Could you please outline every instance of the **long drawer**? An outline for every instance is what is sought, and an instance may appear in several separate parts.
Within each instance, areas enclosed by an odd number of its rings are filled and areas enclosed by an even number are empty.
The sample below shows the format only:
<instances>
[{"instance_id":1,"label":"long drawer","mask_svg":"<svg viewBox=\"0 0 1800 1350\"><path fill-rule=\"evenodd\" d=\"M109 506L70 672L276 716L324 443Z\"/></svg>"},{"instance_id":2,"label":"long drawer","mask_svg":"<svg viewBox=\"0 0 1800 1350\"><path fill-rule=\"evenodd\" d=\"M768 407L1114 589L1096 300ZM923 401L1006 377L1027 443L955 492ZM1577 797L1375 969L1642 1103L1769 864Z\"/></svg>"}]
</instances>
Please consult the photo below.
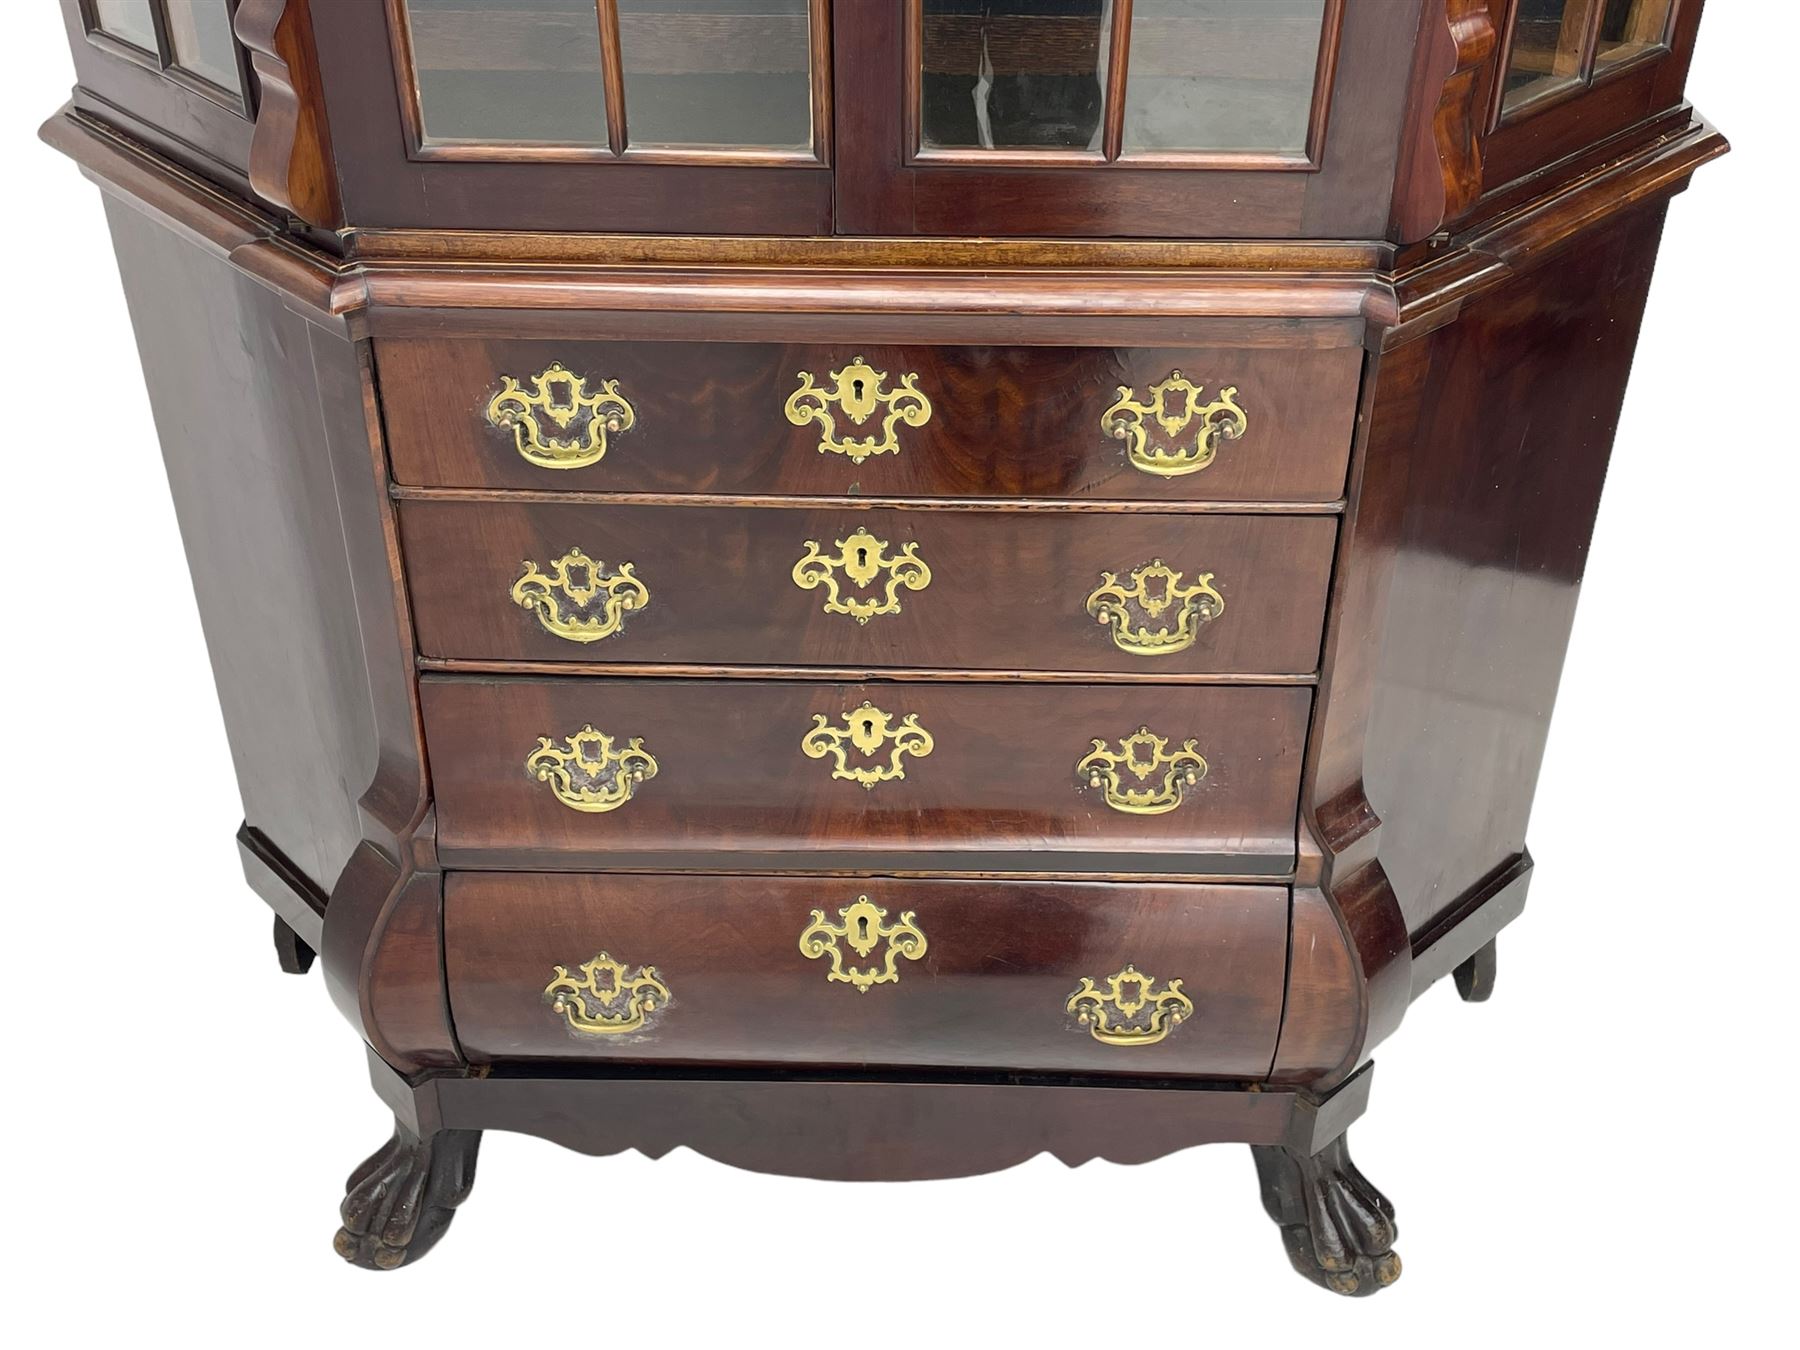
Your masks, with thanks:
<instances>
[{"instance_id":1,"label":"long drawer","mask_svg":"<svg viewBox=\"0 0 1800 1350\"><path fill-rule=\"evenodd\" d=\"M721 876L451 874L444 918L451 1011L465 1052L475 1061L566 1060L958 1067L1203 1076L1248 1080L1267 1075L1281 1016L1288 934L1287 892L1279 887Z\"/></svg>"},{"instance_id":2,"label":"long drawer","mask_svg":"<svg viewBox=\"0 0 1800 1350\"><path fill-rule=\"evenodd\" d=\"M1334 517L913 509L765 509L491 500L403 501L400 520L421 651L440 658L861 668L897 667L1088 672L1302 674L1316 668L1336 525Z\"/></svg>"},{"instance_id":3,"label":"long drawer","mask_svg":"<svg viewBox=\"0 0 1800 1350\"><path fill-rule=\"evenodd\" d=\"M1293 866L1297 788L1311 691L1304 687L911 683L825 684L758 680L505 679L441 676L422 679L421 694L436 805L439 854L448 866L699 866L744 870L816 870L836 866L939 870L1162 872L1225 876L1286 874Z\"/></svg>"},{"instance_id":4,"label":"long drawer","mask_svg":"<svg viewBox=\"0 0 1800 1350\"><path fill-rule=\"evenodd\" d=\"M898 497L1026 497L1294 502L1336 500L1343 492L1361 370L1359 348L1306 346L1306 325L1295 324L1293 348L838 347L744 343L618 343L528 340L387 339L375 351L393 472L400 484L572 491Z\"/></svg>"}]
</instances>

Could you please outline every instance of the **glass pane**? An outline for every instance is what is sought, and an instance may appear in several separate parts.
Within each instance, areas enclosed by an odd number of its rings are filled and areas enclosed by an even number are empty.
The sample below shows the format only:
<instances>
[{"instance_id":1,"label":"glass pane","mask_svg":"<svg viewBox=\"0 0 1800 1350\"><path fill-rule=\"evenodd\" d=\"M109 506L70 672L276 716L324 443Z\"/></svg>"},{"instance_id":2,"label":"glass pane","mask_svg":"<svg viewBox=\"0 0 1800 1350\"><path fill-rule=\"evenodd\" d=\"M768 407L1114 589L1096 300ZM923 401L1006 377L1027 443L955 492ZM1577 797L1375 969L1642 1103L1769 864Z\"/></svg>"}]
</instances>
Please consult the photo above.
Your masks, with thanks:
<instances>
[{"instance_id":1,"label":"glass pane","mask_svg":"<svg viewBox=\"0 0 1800 1350\"><path fill-rule=\"evenodd\" d=\"M241 87L229 0L167 0L166 13L173 64L222 88L237 93Z\"/></svg>"},{"instance_id":2,"label":"glass pane","mask_svg":"<svg viewBox=\"0 0 1800 1350\"><path fill-rule=\"evenodd\" d=\"M1327 0L1137 0L1133 10L1126 93L1123 151L1201 151L1303 154L1306 150Z\"/></svg>"},{"instance_id":3,"label":"glass pane","mask_svg":"<svg viewBox=\"0 0 1800 1350\"><path fill-rule=\"evenodd\" d=\"M1632 59L1663 44L1673 0L1607 0L1601 19L1596 66L1603 67Z\"/></svg>"},{"instance_id":4,"label":"glass pane","mask_svg":"<svg viewBox=\"0 0 1800 1350\"><path fill-rule=\"evenodd\" d=\"M1503 107L1508 110L1550 91L1581 82L1581 64L1585 34L1592 0L1520 0L1515 20L1510 62L1506 75Z\"/></svg>"},{"instance_id":5,"label":"glass pane","mask_svg":"<svg viewBox=\"0 0 1800 1350\"><path fill-rule=\"evenodd\" d=\"M920 136L925 149L1020 149L1097 150L1100 146L1112 0L923 0Z\"/></svg>"},{"instance_id":6,"label":"glass pane","mask_svg":"<svg viewBox=\"0 0 1800 1350\"><path fill-rule=\"evenodd\" d=\"M617 0L624 79L626 132L631 147L748 147L807 151L812 142L808 0Z\"/></svg>"},{"instance_id":7,"label":"glass pane","mask_svg":"<svg viewBox=\"0 0 1800 1350\"><path fill-rule=\"evenodd\" d=\"M156 53L157 46L151 0L92 0L91 13L95 29L145 51Z\"/></svg>"},{"instance_id":8,"label":"glass pane","mask_svg":"<svg viewBox=\"0 0 1800 1350\"><path fill-rule=\"evenodd\" d=\"M597 0L404 0L425 144L514 144L604 146L607 142Z\"/></svg>"}]
</instances>

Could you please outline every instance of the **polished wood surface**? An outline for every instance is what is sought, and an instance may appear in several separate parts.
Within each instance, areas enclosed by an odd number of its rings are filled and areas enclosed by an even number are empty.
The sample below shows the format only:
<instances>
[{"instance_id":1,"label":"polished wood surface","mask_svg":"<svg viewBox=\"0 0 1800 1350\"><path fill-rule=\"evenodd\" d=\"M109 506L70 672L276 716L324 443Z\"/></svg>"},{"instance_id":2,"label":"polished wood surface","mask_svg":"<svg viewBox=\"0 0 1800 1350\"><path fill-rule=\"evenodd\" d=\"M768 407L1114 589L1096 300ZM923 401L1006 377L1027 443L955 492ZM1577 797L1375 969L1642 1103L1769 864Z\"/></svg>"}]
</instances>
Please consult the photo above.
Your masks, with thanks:
<instances>
[{"instance_id":1,"label":"polished wood surface","mask_svg":"<svg viewBox=\"0 0 1800 1350\"><path fill-rule=\"evenodd\" d=\"M334 228L342 223L334 155L320 97L320 80L312 35L311 0L239 0L234 20L238 39L249 53L258 82L258 111L247 170L255 193L306 225L322 229Z\"/></svg>"},{"instance_id":2,"label":"polished wood surface","mask_svg":"<svg viewBox=\"0 0 1800 1350\"><path fill-rule=\"evenodd\" d=\"M1309 517L969 511L675 507L457 499L402 502L400 519L422 655L441 658L834 667L1129 672L1152 677L1182 674L1306 674L1316 668L1336 519ZM1208 573L1224 607L1216 619L1194 621L1197 637L1187 649L1142 656L1122 649L1086 605L1109 571L1130 588L1130 571L1159 559L1181 572L1188 588ZM628 561L650 597L610 636L586 644L555 635L510 594L526 560L545 570L574 548L614 569ZM860 529L887 548L869 556L896 557L909 545L930 572L923 590L895 589L899 611L866 618L825 611L829 589L796 585L794 570L812 543L835 560ZM885 571L860 586L840 564L829 571L842 597L886 608ZM1125 613L1130 625L1178 631L1181 602L1153 616L1135 600Z\"/></svg>"},{"instance_id":3,"label":"polished wood surface","mask_svg":"<svg viewBox=\"0 0 1800 1350\"><path fill-rule=\"evenodd\" d=\"M1495 869L1524 852L1526 826L1602 487L1661 231L1662 209L1654 206L1587 236L1517 286L1465 307L1458 321L1420 340L1422 398L1377 409L1377 432L1393 416L1392 452L1405 458L1406 506L1397 527L1391 596L1374 672L1363 767L1369 799L1382 819L1381 859L1397 889L1409 929L1417 932Z\"/></svg>"},{"instance_id":4,"label":"polished wood surface","mask_svg":"<svg viewBox=\"0 0 1800 1350\"><path fill-rule=\"evenodd\" d=\"M1362 355L1352 347L1314 348L1297 332L1293 349L1176 348L1134 349L770 345L756 342L599 344L563 341L384 341L376 349L395 477L401 484L557 490L901 496L1005 496L1186 501L1333 501L1341 496ZM489 425L484 412L506 374L525 381L556 363L590 381L615 380L637 414L634 427L612 438L602 462L579 469L543 469L520 457L511 429ZM1106 434L1101 419L1127 386L1141 399L1176 370L1207 389L1206 400L1233 386L1249 422L1243 437L1222 446L1210 467L1181 477L1161 478L1132 468L1122 443ZM820 450L818 425L794 426L782 412L803 371L822 383L858 356L888 377L889 391L909 372L933 406L925 426L898 428L901 450L856 462ZM874 431L840 418L841 433Z\"/></svg>"},{"instance_id":5,"label":"polished wood surface","mask_svg":"<svg viewBox=\"0 0 1800 1350\"><path fill-rule=\"evenodd\" d=\"M677 877L457 873L449 876L444 906L451 1007L464 1049L474 1063L523 1060L950 1067L1258 1079L1266 1075L1280 1018L1288 930L1285 888L731 876ZM639 1033L580 1036L550 1006L543 992L559 964L572 970L603 950L633 968L652 964L672 996ZM828 980L829 961L803 956L797 941L817 909L831 922L864 894L894 922L909 913L927 941L922 957L896 961L898 980L861 990ZM1194 1013L1156 1044L1111 1047L1096 1040L1064 1006L1086 976L1100 986L1130 964L1162 986L1179 979ZM855 967L881 967L882 949L863 960L844 944L844 958Z\"/></svg>"},{"instance_id":6,"label":"polished wood surface","mask_svg":"<svg viewBox=\"0 0 1800 1350\"><path fill-rule=\"evenodd\" d=\"M915 1071L885 1078L845 1071L821 1076L758 1077L718 1070L671 1072L594 1065L578 1076L554 1068L485 1077L435 1076L408 1083L375 1058L369 1068L374 1090L409 1132L500 1129L532 1134L585 1153L604 1156L633 1149L658 1159L678 1146L749 1171L843 1181L891 1181L953 1178L1010 1167L1045 1153L1072 1167L1100 1157L1119 1164L1139 1164L1200 1144L1226 1141L1277 1144L1311 1154L1342 1133L1365 1112L1374 1071L1368 1067L1331 1095L1268 1087L1234 1088L1192 1080L1145 1079L1131 1087L1122 1110L1120 1084L1088 1077Z\"/></svg>"},{"instance_id":7,"label":"polished wood surface","mask_svg":"<svg viewBox=\"0 0 1800 1350\"><path fill-rule=\"evenodd\" d=\"M642 680L430 678L420 684L436 800L439 857L448 865L509 866L530 857L559 866L629 865L644 859L775 869L843 857L879 867L936 858L945 866L985 859L1005 870L1090 869L1130 858L1133 870L1212 871L1229 856L1243 872L1280 873L1292 860L1294 797L1311 694L1306 688L948 684L826 684ZM1193 737L1210 770L1177 809L1161 815L1131 815L1109 808L1074 768L1098 738L1116 744L1145 725L1177 747ZM625 806L590 815L566 807L524 767L540 736L559 741L589 724L617 738L641 737L660 767ZM833 763L803 755L801 743L819 715L835 726L866 700L899 719L913 714L936 742L929 755L904 759L905 778L868 787L832 778Z\"/></svg>"},{"instance_id":8,"label":"polished wood surface","mask_svg":"<svg viewBox=\"0 0 1800 1350\"><path fill-rule=\"evenodd\" d=\"M120 203L107 211L128 304L143 340L139 347L231 747L246 819L323 890L329 891L362 835L356 799L376 769L368 684L332 459L320 450L333 437L360 446L364 439L358 367L351 346L318 330L283 304L279 296ZM305 720L273 715L268 703L311 711Z\"/></svg>"}]
</instances>

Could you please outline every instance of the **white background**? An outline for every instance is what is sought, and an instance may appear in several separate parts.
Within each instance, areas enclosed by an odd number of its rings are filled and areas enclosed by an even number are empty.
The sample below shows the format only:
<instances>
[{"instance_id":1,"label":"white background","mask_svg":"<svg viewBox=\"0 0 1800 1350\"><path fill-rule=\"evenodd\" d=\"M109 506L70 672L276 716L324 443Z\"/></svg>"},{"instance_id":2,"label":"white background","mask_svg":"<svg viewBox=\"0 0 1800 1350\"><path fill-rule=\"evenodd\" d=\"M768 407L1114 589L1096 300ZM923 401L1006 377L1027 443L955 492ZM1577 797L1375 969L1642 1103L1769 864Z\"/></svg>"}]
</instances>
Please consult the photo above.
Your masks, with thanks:
<instances>
[{"instance_id":1,"label":"white background","mask_svg":"<svg viewBox=\"0 0 1800 1350\"><path fill-rule=\"evenodd\" d=\"M438 1251L397 1275L350 1270L329 1247L345 1174L389 1134L357 1042L320 985L277 972L265 906L244 887L232 835L241 818L211 678L96 190L32 135L73 83L61 21L52 0L8 0L0 123L8 232L5 494L4 924L0 936L5 1045L4 1319L41 1345L172 1331L200 1344L483 1343L662 1345L769 1338L799 1344L1218 1345L1270 1326L1344 1345L1723 1338L1773 1314L1793 1277L1794 822L1797 473L1792 121L1800 40L1793 5L1713 3L1703 26L1689 94L1737 147L1674 202L1591 559L1530 834L1538 868L1525 916L1503 936L1495 1000L1465 1007L1444 982L1379 1051L1372 1108L1350 1137L1359 1164L1397 1204L1405 1278L1373 1301L1337 1300L1294 1276L1260 1207L1247 1150L1219 1145L1137 1168L1038 1161L973 1181L857 1188L744 1174L695 1157L589 1159L524 1136L488 1135L473 1196Z\"/></svg>"}]
</instances>

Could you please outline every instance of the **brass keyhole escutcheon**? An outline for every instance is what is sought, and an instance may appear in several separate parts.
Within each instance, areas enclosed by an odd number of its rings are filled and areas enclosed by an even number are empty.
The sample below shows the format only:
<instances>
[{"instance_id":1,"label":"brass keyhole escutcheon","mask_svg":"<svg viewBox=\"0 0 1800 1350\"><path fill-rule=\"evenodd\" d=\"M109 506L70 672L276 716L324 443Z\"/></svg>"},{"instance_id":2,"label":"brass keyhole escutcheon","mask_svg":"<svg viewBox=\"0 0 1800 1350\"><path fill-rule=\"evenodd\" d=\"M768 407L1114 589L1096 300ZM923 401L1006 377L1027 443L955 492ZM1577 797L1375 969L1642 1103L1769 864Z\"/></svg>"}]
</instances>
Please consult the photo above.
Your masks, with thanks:
<instances>
[{"instance_id":1,"label":"brass keyhole escutcheon","mask_svg":"<svg viewBox=\"0 0 1800 1350\"><path fill-rule=\"evenodd\" d=\"M847 537L836 541L833 552L823 551L816 540L805 541L803 554L790 573L795 584L803 590L825 590L826 597L823 608L826 613L844 615L865 626L874 617L901 613L900 590L923 591L931 584L932 572L918 552L917 543L907 542L896 552L890 552L890 544L861 527Z\"/></svg>"},{"instance_id":2,"label":"brass keyhole escutcheon","mask_svg":"<svg viewBox=\"0 0 1800 1350\"><path fill-rule=\"evenodd\" d=\"M924 956L929 944L912 911L904 912L895 924L886 923L888 911L872 903L868 895L862 895L854 902L837 910L839 923L828 922L824 910L812 909L809 922L799 937L799 951L809 959L829 958L828 981L853 985L860 994L879 984L897 984L900 978L897 962L902 959L915 961ZM878 947L884 947L880 965L858 966L846 960L840 941L844 942L859 959L867 961Z\"/></svg>"},{"instance_id":3,"label":"brass keyhole escutcheon","mask_svg":"<svg viewBox=\"0 0 1800 1350\"><path fill-rule=\"evenodd\" d=\"M916 713L898 718L865 700L858 708L844 713L841 727L831 725L824 714L814 715L814 726L802 737L801 750L808 758L833 760L832 778L854 782L869 790L882 783L906 778L905 757L922 758L931 754L935 743L929 732L919 723Z\"/></svg>"},{"instance_id":4,"label":"brass keyhole escutcheon","mask_svg":"<svg viewBox=\"0 0 1800 1350\"><path fill-rule=\"evenodd\" d=\"M795 426L817 425L821 431L818 452L845 455L853 463L884 454L898 454L901 448L897 430L903 425L915 428L927 425L933 412L930 401L917 385L917 373L908 372L900 375L897 389L887 390L887 372L875 370L860 356L821 382L809 371L799 372L799 386L784 403L784 416ZM879 429L862 438L840 433L838 413L860 428L880 410Z\"/></svg>"}]
</instances>

